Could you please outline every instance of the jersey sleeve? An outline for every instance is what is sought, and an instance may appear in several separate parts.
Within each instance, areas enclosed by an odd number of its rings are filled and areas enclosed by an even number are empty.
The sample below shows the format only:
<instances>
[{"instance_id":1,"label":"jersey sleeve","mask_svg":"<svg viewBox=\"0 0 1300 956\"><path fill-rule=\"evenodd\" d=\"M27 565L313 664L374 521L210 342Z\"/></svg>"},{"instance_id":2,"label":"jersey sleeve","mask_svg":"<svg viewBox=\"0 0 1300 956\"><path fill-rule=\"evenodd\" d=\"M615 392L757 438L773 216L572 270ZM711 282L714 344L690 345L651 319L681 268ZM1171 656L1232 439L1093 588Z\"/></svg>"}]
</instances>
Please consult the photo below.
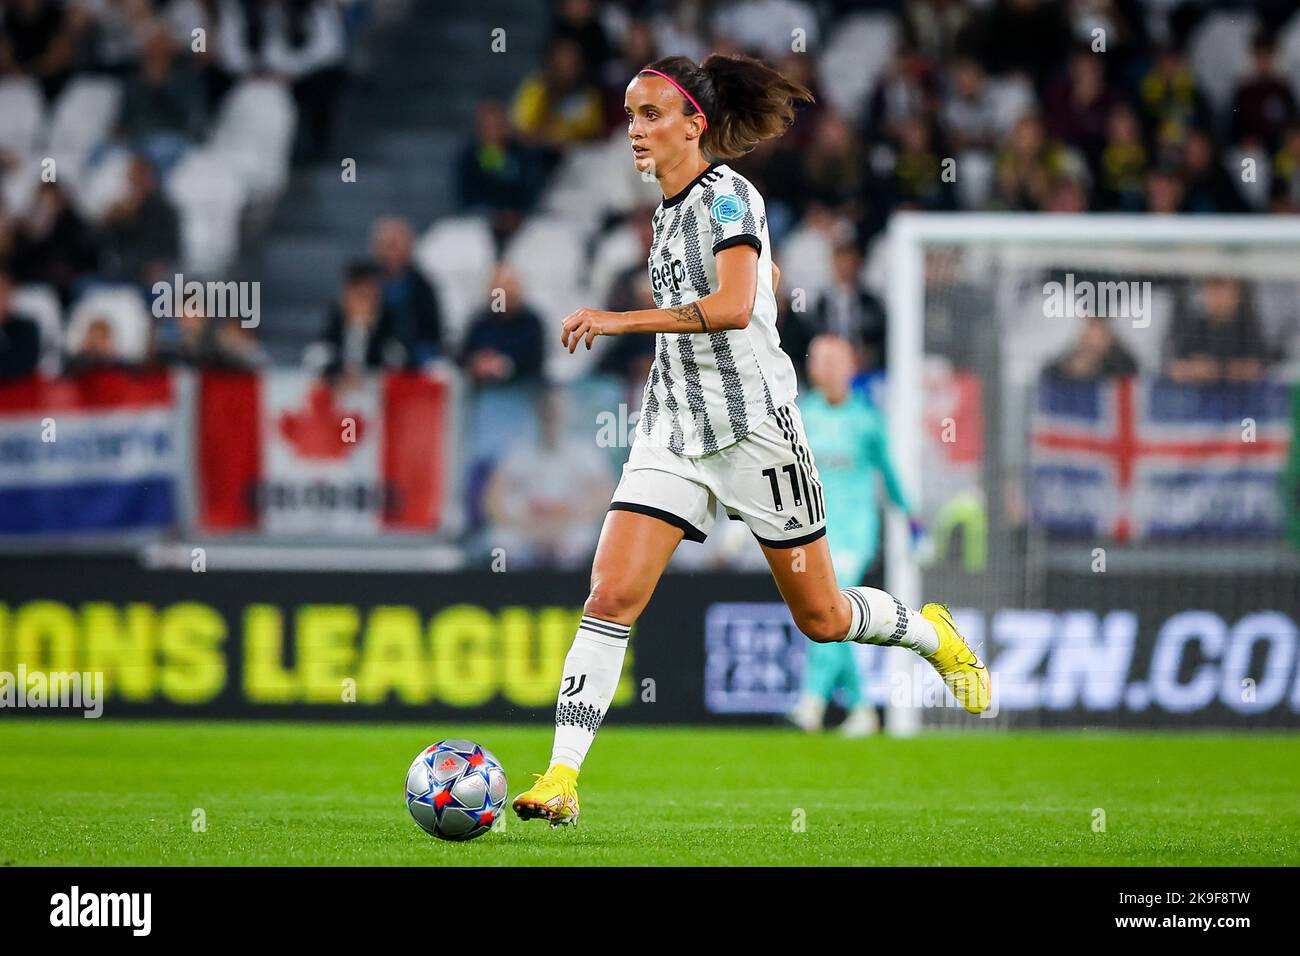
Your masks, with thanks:
<instances>
[{"instance_id":1,"label":"jersey sleeve","mask_svg":"<svg viewBox=\"0 0 1300 956\"><path fill-rule=\"evenodd\" d=\"M763 246L762 235L766 219L762 196L744 178L733 174L724 178L705 194L711 234L712 251L715 255L722 250L739 245L750 245L761 254Z\"/></svg>"}]
</instances>

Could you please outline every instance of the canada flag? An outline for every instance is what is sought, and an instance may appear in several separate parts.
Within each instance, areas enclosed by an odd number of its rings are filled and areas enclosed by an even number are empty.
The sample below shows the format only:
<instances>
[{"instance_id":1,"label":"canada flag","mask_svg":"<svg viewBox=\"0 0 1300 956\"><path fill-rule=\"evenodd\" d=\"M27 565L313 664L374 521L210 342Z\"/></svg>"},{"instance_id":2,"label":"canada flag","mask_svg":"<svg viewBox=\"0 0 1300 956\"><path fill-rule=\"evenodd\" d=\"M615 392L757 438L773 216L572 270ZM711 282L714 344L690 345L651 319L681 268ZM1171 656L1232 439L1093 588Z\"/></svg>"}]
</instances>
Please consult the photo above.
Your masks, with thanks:
<instances>
[{"instance_id":1,"label":"canada flag","mask_svg":"<svg viewBox=\"0 0 1300 956\"><path fill-rule=\"evenodd\" d=\"M257 530L273 534L371 534L387 530L435 532L441 523L447 469L450 401L449 384L441 377L415 372L374 375L351 387L338 386L301 370L280 369L259 373L208 371L200 379L198 413L199 518L206 531Z\"/></svg>"}]
</instances>

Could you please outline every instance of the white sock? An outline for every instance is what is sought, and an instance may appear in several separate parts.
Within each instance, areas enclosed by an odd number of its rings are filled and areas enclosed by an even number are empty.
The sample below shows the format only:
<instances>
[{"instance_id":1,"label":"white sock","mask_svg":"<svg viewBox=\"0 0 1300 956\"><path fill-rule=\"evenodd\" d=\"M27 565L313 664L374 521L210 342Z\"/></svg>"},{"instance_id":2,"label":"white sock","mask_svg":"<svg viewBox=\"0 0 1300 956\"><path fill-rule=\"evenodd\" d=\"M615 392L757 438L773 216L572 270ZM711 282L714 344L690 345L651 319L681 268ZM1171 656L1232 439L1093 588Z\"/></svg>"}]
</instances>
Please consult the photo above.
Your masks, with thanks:
<instances>
[{"instance_id":1,"label":"white sock","mask_svg":"<svg viewBox=\"0 0 1300 956\"><path fill-rule=\"evenodd\" d=\"M584 615L565 661L562 681L557 700L555 733L551 761L579 771L619 682L631 627Z\"/></svg>"},{"instance_id":2,"label":"white sock","mask_svg":"<svg viewBox=\"0 0 1300 956\"><path fill-rule=\"evenodd\" d=\"M904 647L923 655L931 655L939 649L939 639L930 622L885 591L867 587L850 587L841 589L848 599L852 610L852 620L849 631L844 640L870 644Z\"/></svg>"}]
</instances>

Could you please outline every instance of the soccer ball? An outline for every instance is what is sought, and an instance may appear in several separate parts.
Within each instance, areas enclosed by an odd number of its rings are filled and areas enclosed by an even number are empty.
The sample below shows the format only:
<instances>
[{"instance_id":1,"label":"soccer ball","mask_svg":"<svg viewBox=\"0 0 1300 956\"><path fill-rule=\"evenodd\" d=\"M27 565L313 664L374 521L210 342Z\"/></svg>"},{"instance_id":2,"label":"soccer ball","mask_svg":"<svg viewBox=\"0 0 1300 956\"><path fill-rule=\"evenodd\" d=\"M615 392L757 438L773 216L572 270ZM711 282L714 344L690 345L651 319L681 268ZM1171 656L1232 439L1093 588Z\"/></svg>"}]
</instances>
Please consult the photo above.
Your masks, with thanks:
<instances>
[{"instance_id":1,"label":"soccer ball","mask_svg":"<svg viewBox=\"0 0 1300 956\"><path fill-rule=\"evenodd\" d=\"M433 744L416 757L407 772L405 790L407 807L415 821L428 833L440 839L459 841L474 839L487 832L501 813L507 797L507 782L504 769L490 751L468 740L448 739Z\"/></svg>"}]
</instances>

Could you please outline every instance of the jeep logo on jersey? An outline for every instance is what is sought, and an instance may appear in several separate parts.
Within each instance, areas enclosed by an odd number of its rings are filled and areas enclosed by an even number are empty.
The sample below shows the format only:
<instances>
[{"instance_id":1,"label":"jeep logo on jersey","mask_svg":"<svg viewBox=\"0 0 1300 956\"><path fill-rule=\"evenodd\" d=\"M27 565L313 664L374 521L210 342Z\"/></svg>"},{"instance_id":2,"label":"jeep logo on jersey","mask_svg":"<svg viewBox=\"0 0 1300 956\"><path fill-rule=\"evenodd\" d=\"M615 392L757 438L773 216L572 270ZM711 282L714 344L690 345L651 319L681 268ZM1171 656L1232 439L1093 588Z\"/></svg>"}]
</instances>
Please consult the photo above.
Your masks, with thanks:
<instances>
[{"instance_id":1,"label":"jeep logo on jersey","mask_svg":"<svg viewBox=\"0 0 1300 956\"><path fill-rule=\"evenodd\" d=\"M710 208L711 217L721 223L730 223L738 221L745 215L748 210L747 204L734 194L729 194L716 197Z\"/></svg>"},{"instance_id":2,"label":"jeep logo on jersey","mask_svg":"<svg viewBox=\"0 0 1300 956\"><path fill-rule=\"evenodd\" d=\"M670 262L664 262L657 264L652 264L650 268L650 277L653 290L657 292L667 289L675 292L679 291L686 278L684 265L681 260L675 259Z\"/></svg>"}]
</instances>

